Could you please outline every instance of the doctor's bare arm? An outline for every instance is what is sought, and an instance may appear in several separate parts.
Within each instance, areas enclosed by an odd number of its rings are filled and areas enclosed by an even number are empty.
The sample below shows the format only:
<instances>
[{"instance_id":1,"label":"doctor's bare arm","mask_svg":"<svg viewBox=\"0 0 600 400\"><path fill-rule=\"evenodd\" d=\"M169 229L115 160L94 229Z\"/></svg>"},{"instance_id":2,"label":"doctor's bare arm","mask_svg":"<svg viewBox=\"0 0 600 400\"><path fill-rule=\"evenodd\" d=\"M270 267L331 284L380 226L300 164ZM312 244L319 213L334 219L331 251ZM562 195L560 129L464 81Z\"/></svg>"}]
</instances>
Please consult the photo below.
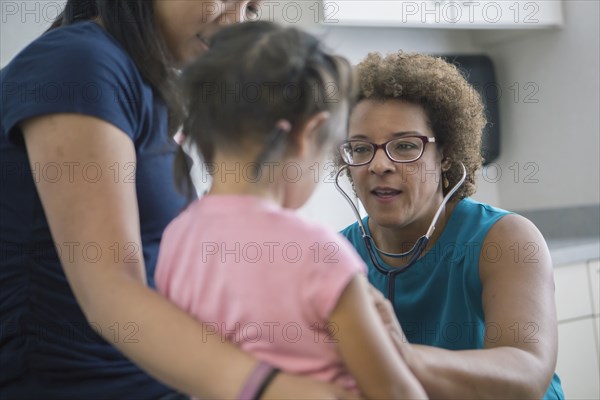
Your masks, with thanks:
<instances>
[{"instance_id":1,"label":"doctor's bare arm","mask_svg":"<svg viewBox=\"0 0 600 400\"><path fill-rule=\"evenodd\" d=\"M183 392L206 398L235 398L256 364L255 360L232 345L221 342L220 338L204 334L204 326L173 305L146 285L144 261L139 251L132 262L111 262L110 257L102 258L100 262L90 262L82 257L60 255L65 274L77 300L89 322L100 328L107 341L111 342L109 326L133 322L140 328L136 335L137 343L118 342L113 344L129 358L159 380ZM112 243L135 243L141 249L141 243L135 183L114 182L106 173L96 183L86 182L81 176L55 182L40 180L36 185L55 243L72 242L95 243L102 248L110 248ZM30 164L74 162L86 163L95 162L106 172L115 162L121 165L137 161L133 144L124 132L104 121L88 116L69 114L55 114L33 118L20 124L24 136ZM265 393L264 398L331 398L350 397L335 386L285 374L278 374Z\"/></svg>"},{"instance_id":2,"label":"doctor's bare arm","mask_svg":"<svg viewBox=\"0 0 600 400\"><path fill-rule=\"evenodd\" d=\"M519 215L507 215L494 225L486 237L482 250L492 245L500 249L499 258L493 260L480 254L480 276L483 289L482 300L486 327L493 327L494 331L485 336L484 349L459 351L453 351L422 345L408 345L397 330L392 335L397 347L427 392L430 397L473 398L542 398L550 384L556 364L558 340L552 264L548 248L541 234L531 222ZM533 248L536 252L516 252L514 246Z\"/></svg>"}]
</instances>

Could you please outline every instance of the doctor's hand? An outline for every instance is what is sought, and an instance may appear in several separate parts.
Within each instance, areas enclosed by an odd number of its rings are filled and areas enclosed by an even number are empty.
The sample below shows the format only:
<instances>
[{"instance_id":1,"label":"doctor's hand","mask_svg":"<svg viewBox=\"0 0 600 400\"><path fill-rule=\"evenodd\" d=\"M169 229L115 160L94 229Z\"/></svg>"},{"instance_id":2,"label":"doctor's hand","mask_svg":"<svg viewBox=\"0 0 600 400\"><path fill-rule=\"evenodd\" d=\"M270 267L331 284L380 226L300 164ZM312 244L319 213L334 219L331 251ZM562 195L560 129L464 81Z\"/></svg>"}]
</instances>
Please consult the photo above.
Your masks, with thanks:
<instances>
[{"instance_id":1,"label":"doctor's hand","mask_svg":"<svg viewBox=\"0 0 600 400\"><path fill-rule=\"evenodd\" d=\"M389 329L395 329L397 324L399 328L399 326L393 307L390 301L384 297L384 295L376 288L372 284L368 284L369 293L381 319L386 327Z\"/></svg>"},{"instance_id":2,"label":"doctor's hand","mask_svg":"<svg viewBox=\"0 0 600 400\"><path fill-rule=\"evenodd\" d=\"M391 302L387 299L384 296L378 289L371 285L369 285L369 293L381 319L385 326L398 352L410 366L409 360L411 353L411 347L405 335L397 318Z\"/></svg>"}]
</instances>

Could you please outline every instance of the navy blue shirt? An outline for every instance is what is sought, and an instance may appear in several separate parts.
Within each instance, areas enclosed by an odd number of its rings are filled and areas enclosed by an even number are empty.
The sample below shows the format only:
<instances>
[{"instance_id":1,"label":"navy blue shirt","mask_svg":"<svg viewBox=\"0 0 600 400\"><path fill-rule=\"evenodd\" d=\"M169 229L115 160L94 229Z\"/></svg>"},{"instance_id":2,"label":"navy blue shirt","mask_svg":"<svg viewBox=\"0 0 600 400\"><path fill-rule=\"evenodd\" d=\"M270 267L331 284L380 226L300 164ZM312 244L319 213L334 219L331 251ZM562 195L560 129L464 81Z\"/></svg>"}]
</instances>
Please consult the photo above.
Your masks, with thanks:
<instances>
[{"instance_id":1,"label":"navy blue shirt","mask_svg":"<svg viewBox=\"0 0 600 400\"><path fill-rule=\"evenodd\" d=\"M1 94L0 117L0 399L51 398L146 399L159 397L171 391L141 371L90 327L75 299L63 272L33 179L69 179L69 174L84 173L94 175L94 165L38 165L30 168L19 123L31 117L55 113L76 113L97 117L121 129L134 142L137 164L118 166L102 173L114 174L115 179L136 181L143 252L148 282L153 287L153 277L159 244L164 228L184 206L186 200L175 191L172 176L176 145L167 135L167 110L165 104L142 77L133 61L114 38L93 22L81 22L43 34L19 54L0 72ZM135 340L135 324L115 327L121 339ZM121 258L137 250L121 245Z\"/></svg>"}]
</instances>

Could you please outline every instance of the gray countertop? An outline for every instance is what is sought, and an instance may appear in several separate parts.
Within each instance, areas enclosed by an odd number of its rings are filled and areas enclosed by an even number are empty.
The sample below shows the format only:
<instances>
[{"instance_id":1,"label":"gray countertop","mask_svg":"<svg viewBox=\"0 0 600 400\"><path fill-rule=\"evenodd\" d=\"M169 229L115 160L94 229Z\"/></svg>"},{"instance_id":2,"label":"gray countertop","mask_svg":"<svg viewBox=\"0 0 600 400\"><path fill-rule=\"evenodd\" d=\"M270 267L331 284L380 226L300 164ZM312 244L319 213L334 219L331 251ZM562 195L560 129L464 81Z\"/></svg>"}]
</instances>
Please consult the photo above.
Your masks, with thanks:
<instances>
[{"instance_id":1,"label":"gray countertop","mask_svg":"<svg viewBox=\"0 0 600 400\"><path fill-rule=\"evenodd\" d=\"M534 223L546 239L552 258L554 266L558 266L573 263L584 262L588 260L600 258L600 204L592 204L591 205L571 206L552 209L533 210L518 212Z\"/></svg>"},{"instance_id":2,"label":"gray countertop","mask_svg":"<svg viewBox=\"0 0 600 400\"><path fill-rule=\"evenodd\" d=\"M580 238L555 238L546 240L550 251L554 266L559 266L561 265L587 261L587 260L600 258L600 238L596 237L584 237Z\"/></svg>"}]
</instances>

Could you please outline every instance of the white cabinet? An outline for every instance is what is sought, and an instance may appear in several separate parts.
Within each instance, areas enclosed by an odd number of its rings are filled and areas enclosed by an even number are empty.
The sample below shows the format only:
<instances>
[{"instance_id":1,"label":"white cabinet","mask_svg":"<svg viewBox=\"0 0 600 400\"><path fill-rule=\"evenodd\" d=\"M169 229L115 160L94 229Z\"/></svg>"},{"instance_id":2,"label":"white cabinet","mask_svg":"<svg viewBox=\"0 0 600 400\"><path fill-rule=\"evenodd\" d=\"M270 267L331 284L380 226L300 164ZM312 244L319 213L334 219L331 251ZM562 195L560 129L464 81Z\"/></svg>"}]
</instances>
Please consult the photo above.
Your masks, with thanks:
<instances>
[{"instance_id":1,"label":"white cabinet","mask_svg":"<svg viewBox=\"0 0 600 400\"><path fill-rule=\"evenodd\" d=\"M559 348L557 364L557 373L561 379L566 399L596 399L600 398L599 378L600 374L598 364L598 354L595 350L595 344L593 322L590 318L582 320L559 324L558 330L559 334Z\"/></svg>"},{"instance_id":2,"label":"white cabinet","mask_svg":"<svg viewBox=\"0 0 600 400\"><path fill-rule=\"evenodd\" d=\"M599 315L600 313L600 260L592 260L588 262L588 269L589 279L591 287L592 301L592 306L594 314Z\"/></svg>"},{"instance_id":3,"label":"white cabinet","mask_svg":"<svg viewBox=\"0 0 600 400\"><path fill-rule=\"evenodd\" d=\"M593 313L590 300L588 272L586 262L556 267L554 271L555 283L555 294L558 321L562 321L580 317L590 317Z\"/></svg>"},{"instance_id":4,"label":"white cabinet","mask_svg":"<svg viewBox=\"0 0 600 400\"><path fill-rule=\"evenodd\" d=\"M557 372L563 384L566 399L600 399L600 358L599 317L598 290L600 275L600 263L598 259L585 262L559 266L554 270L559 339L557 367Z\"/></svg>"},{"instance_id":5,"label":"white cabinet","mask_svg":"<svg viewBox=\"0 0 600 400\"><path fill-rule=\"evenodd\" d=\"M598 349L599 365L600 367L600 317L596 316L594 319L595 334L595 338Z\"/></svg>"},{"instance_id":6,"label":"white cabinet","mask_svg":"<svg viewBox=\"0 0 600 400\"><path fill-rule=\"evenodd\" d=\"M324 24L330 24L372 26L394 26L398 25L417 26L425 24L438 24L444 19L441 15L442 11L442 1L419 1L361 0L349 0L327 1L324 1Z\"/></svg>"},{"instance_id":7,"label":"white cabinet","mask_svg":"<svg viewBox=\"0 0 600 400\"><path fill-rule=\"evenodd\" d=\"M563 25L562 0L499 0L495 1L435 0L336 0L332 1L324 0L323 23L331 25L380 26L391 26L437 28L482 29L524 29L554 27Z\"/></svg>"},{"instance_id":8,"label":"white cabinet","mask_svg":"<svg viewBox=\"0 0 600 400\"><path fill-rule=\"evenodd\" d=\"M458 12L456 24L469 25L474 28L492 29L497 28L524 29L531 29L555 26L561 26L563 22L561 1L553 0L538 1L524 0L502 0L498 1L450 1L445 3L449 4L456 3L457 7L452 7Z\"/></svg>"}]
</instances>

